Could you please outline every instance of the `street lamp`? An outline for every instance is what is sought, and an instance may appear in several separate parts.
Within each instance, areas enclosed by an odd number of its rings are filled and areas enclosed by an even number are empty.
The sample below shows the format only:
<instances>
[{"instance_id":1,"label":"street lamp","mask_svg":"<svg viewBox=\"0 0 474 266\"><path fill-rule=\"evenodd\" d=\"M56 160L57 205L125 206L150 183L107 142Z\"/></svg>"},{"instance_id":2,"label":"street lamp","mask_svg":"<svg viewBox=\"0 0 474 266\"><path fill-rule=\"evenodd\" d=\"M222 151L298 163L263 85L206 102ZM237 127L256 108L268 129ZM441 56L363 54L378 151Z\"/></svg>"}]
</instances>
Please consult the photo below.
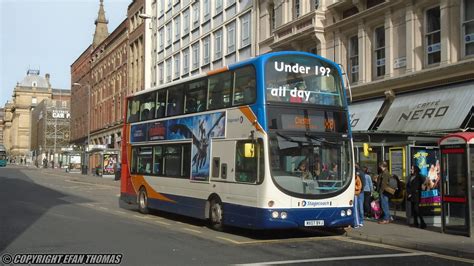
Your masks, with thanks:
<instances>
[{"instance_id":1,"label":"street lamp","mask_svg":"<svg viewBox=\"0 0 474 266\"><path fill-rule=\"evenodd\" d=\"M91 108L90 100L91 88L90 84L86 83L88 95L87 93L88 100L87 113L87 144L89 147L90 143L90 112L90 106ZM80 83L79 83L76 82L71 85L76 86L84 86ZM85 159L85 153L86 151L84 149L84 161ZM87 171L86 169L86 173L87 175ZM87 165L88 167L88 162Z\"/></svg>"}]
</instances>

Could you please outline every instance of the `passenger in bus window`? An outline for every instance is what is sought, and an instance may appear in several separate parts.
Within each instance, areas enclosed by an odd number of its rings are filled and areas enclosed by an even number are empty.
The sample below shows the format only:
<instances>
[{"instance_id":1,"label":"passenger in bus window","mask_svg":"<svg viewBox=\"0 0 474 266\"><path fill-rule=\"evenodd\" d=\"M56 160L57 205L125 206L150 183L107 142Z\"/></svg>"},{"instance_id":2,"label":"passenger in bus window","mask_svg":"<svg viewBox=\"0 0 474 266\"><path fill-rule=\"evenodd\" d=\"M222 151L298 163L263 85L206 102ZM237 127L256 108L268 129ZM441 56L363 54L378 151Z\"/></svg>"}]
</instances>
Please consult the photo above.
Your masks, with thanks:
<instances>
[{"instance_id":1,"label":"passenger in bus window","mask_svg":"<svg viewBox=\"0 0 474 266\"><path fill-rule=\"evenodd\" d=\"M141 114L140 119L142 121L147 120L149 116L149 111L148 109L144 109Z\"/></svg>"},{"instance_id":2,"label":"passenger in bus window","mask_svg":"<svg viewBox=\"0 0 474 266\"><path fill-rule=\"evenodd\" d=\"M306 159L305 159L300 162L297 170L299 171L302 179L305 180L312 180L313 178L309 170L308 164Z\"/></svg>"},{"instance_id":3,"label":"passenger in bus window","mask_svg":"<svg viewBox=\"0 0 474 266\"><path fill-rule=\"evenodd\" d=\"M173 98L168 102L167 111L167 115L170 116L174 115L181 114L181 110L180 112L181 107L179 102L174 98Z\"/></svg>"},{"instance_id":4,"label":"passenger in bus window","mask_svg":"<svg viewBox=\"0 0 474 266\"><path fill-rule=\"evenodd\" d=\"M313 176L315 179L319 179L319 177L320 177L322 173L321 170L322 170L321 168L321 164L319 160L320 159L316 159L315 163L313 167Z\"/></svg>"},{"instance_id":5,"label":"passenger in bus window","mask_svg":"<svg viewBox=\"0 0 474 266\"><path fill-rule=\"evenodd\" d=\"M250 78L243 90L244 100L245 103L253 103L255 99L256 87L256 83L254 78Z\"/></svg>"}]
</instances>

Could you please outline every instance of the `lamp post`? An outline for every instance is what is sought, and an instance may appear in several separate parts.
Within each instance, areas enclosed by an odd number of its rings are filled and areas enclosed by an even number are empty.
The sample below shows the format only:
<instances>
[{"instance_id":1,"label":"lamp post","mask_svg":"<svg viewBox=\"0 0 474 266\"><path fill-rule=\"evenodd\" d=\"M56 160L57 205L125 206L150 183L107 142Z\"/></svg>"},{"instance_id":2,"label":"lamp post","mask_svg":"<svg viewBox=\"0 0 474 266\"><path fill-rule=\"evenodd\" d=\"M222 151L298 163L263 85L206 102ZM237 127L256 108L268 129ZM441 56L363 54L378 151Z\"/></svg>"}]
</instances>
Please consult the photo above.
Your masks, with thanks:
<instances>
[{"instance_id":1,"label":"lamp post","mask_svg":"<svg viewBox=\"0 0 474 266\"><path fill-rule=\"evenodd\" d=\"M88 104L87 109L87 144L89 147L90 143L90 105L91 107L90 100L90 94L91 89L90 84L86 83L87 89ZM86 167L85 172L83 168L83 174L87 174L88 168L87 170L88 165L88 161L87 159L87 164L85 164ZM80 83L75 82L74 84L73 82L73 86L84 86ZM86 161L86 149L84 149L84 161Z\"/></svg>"}]
</instances>

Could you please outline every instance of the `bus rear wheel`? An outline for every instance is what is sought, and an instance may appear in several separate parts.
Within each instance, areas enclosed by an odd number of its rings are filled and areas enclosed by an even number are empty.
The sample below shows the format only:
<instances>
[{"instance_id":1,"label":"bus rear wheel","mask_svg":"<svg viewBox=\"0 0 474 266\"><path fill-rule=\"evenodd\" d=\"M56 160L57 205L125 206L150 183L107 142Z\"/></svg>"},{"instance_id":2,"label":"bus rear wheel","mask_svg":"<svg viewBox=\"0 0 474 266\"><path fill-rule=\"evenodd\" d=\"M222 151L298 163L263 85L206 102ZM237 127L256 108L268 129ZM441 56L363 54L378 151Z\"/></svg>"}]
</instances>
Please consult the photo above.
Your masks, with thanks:
<instances>
[{"instance_id":1,"label":"bus rear wheel","mask_svg":"<svg viewBox=\"0 0 474 266\"><path fill-rule=\"evenodd\" d=\"M148 198L147 193L145 188L141 188L138 195L138 202L139 212L143 214L147 214L149 213L148 202Z\"/></svg>"},{"instance_id":2,"label":"bus rear wheel","mask_svg":"<svg viewBox=\"0 0 474 266\"><path fill-rule=\"evenodd\" d=\"M210 216L209 214L210 220L210 224L211 228L217 231L223 231L223 213L222 202L218 199L212 199L210 203Z\"/></svg>"}]
</instances>

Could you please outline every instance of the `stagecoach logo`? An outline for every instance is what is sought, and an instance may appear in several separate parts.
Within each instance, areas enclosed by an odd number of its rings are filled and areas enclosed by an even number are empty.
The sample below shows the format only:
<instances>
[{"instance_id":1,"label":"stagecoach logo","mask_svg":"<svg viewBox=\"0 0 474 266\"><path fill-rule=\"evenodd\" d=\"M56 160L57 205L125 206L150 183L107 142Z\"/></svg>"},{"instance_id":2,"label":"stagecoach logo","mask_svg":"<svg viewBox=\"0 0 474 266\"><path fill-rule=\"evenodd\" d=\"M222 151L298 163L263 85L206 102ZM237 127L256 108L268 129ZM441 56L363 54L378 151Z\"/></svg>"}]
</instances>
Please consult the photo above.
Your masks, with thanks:
<instances>
[{"instance_id":1,"label":"stagecoach logo","mask_svg":"<svg viewBox=\"0 0 474 266\"><path fill-rule=\"evenodd\" d=\"M304 200L300 202L298 202L298 207L312 207L327 206L331 206L332 204L332 202L328 201L310 201Z\"/></svg>"},{"instance_id":2,"label":"stagecoach logo","mask_svg":"<svg viewBox=\"0 0 474 266\"><path fill-rule=\"evenodd\" d=\"M231 118L233 119L229 118L228 121L228 123L233 123L240 122L238 123L242 124L244 119L243 116L240 116L240 118Z\"/></svg>"}]
</instances>

